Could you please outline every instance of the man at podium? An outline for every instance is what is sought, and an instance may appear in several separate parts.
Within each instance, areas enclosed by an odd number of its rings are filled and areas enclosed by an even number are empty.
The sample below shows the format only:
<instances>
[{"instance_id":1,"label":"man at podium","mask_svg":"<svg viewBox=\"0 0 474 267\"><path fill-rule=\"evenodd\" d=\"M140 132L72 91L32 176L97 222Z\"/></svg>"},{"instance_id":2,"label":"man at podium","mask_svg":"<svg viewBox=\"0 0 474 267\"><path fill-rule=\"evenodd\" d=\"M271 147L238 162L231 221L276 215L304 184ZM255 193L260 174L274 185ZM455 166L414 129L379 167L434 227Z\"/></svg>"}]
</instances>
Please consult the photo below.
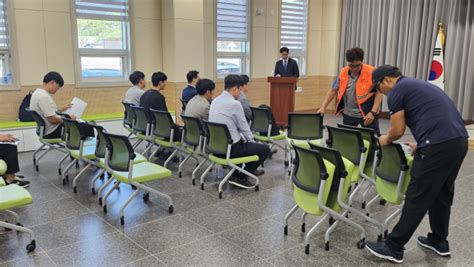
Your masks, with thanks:
<instances>
[{"instance_id":1,"label":"man at podium","mask_svg":"<svg viewBox=\"0 0 474 267\"><path fill-rule=\"evenodd\" d=\"M293 59L289 57L289 48L285 47L280 48L281 60L277 61L275 65L274 76L277 77L299 77L299 70L297 62Z\"/></svg>"}]
</instances>

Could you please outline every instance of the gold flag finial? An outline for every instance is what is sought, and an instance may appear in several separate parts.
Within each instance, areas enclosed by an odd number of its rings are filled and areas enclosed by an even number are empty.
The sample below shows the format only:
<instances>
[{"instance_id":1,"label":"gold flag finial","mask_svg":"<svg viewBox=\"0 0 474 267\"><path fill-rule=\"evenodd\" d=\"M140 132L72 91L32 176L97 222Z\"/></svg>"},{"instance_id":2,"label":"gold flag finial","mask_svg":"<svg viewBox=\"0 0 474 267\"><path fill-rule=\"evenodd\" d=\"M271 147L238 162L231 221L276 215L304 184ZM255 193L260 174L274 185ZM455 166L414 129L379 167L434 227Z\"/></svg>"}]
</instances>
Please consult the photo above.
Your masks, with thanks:
<instances>
[{"instance_id":1,"label":"gold flag finial","mask_svg":"<svg viewBox=\"0 0 474 267\"><path fill-rule=\"evenodd\" d=\"M439 31L444 31L444 25L441 21L438 25Z\"/></svg>"}]
</instances>

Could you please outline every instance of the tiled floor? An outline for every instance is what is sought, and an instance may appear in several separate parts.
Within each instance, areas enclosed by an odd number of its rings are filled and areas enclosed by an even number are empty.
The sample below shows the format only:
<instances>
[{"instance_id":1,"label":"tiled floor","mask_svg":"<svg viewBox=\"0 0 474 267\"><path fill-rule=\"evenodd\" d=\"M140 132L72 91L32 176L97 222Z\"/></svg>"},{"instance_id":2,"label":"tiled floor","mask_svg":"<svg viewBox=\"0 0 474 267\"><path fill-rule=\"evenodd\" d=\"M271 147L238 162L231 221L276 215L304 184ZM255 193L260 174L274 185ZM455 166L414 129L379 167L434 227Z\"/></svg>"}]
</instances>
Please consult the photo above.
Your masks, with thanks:
<instances>
[{"instance_id":1,"label":"tiled floor","mask_svg":"<svg viewBox=\"0 0 474 267\"><path fill-rule=\"evenodd\" d=\"M283 235L284 215L294 204L283 164L283 155L280 151L274 158L265 163L266 174L261 177L260 192L241 190L227 186L222 200L218 198L216 185L207 185L204 191L191 184L190 173L193 164L189 164L182 178L175 176L169 179L153 183L153 187L171 195L174 201L175 212L171 215L167 213L167 201L152 195L148 203L144 203L141 197L137 197L125 211L126 226L120 226L119 208L130 192L130 187L123 186L111 195L108 204L108 214L103 213L90 189L90 179L94 171L89 172L79 181L77 194L73 193L71 185L63 186L57 174L56 165L60 155L52 153L41 162L39 174L32 170L31 153L20 154L22 172L32 183L29 189L34 199L34 204L17 210L22 219L22 223L34 230L37 236L37 250L28 256L25 249L29 236L12 232L0 232L0 266L109 266L125 265L129 266L194 265L217 266L246 266L357 265L361 266L387 264L370 255L366 250L359 250L355 246L360 234L351 227L340 225L331 237L331 251L324 251L323 229L312 238L310 255L304 254L304 236L300 229L301 213L291 217L288 237ZM451 258L441 258L418 247L413 237L406 246L405 265L472 265L474 261L474 210L472 194L474 187L474 151L470 151L464 162L456 184L456 193L452 212L450 238L452 253ZM393 211L393 207L373 207L373 217L382 218ZM361 222L367 230L368 240L374 240L377 234L376 229L365 222ZM415 234L425 234L430 230L426 218ZM327 115L325 123L333 125L339 120ZM320 219L307 217L307 229ZM382 121L382 133L387 131L388 121ZM411 139L408 134L403 140ZM351 214L354 219L361 220Z\"/></svg>"}]
</instances>

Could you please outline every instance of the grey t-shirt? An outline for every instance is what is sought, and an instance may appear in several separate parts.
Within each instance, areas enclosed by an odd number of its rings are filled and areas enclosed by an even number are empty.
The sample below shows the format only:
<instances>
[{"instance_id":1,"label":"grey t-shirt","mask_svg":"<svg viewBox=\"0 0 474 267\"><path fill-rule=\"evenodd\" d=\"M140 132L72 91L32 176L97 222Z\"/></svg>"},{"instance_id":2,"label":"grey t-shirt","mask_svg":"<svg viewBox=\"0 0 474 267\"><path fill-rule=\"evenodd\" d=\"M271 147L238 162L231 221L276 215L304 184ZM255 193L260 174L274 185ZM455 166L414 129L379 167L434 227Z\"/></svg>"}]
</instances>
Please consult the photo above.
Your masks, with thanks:
<instances>
[{"instance_id":1,"label":"grey t-shirt","mask_svg":"<svg viewBox=\"0 0 474 267\"><path fill-rule=\"evenodd\" d=\"M129 103L134 105L136 106L140 106L140 100L141 96L146 92L135 85L127 90L124 101L125 103Z\"/></svg>"},{"instance_id":2,"label":"grey t-shirt","mask_svg":"<svg viewBox=\"0 0 474 267\"><path fill-rule=\"evenodd\" d=\"M242 90L240 93L240 95L238 101L240 102L243 108L245 116L247 120L247 121L251 120L252 116L251 106L250 103L245 94Z\"/></svg>"},{"instance_id":3,"label":"grey t-shirt","mask_svg":"<svg viewBox=\"0 0 474 267\"><path fill-rule=\"evenodd\" d=\"M357 102L356 91L356 84L359 77L359 76L354 77L350 76L348 84L346 88L345 93L343 97L344 105L344 111L343 113L348 116L354 117L361 118L363 117L361 113Z\"/></svg>"}]
</instances>

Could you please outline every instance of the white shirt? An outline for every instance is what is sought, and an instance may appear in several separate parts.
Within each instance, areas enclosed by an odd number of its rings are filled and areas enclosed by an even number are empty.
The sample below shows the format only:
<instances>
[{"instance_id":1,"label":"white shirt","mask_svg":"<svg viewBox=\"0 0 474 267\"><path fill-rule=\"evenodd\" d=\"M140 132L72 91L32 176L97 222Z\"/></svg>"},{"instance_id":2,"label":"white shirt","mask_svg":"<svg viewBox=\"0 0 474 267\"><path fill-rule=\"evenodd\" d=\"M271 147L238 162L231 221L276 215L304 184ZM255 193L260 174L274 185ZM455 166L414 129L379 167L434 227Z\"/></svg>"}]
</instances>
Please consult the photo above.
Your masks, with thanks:
<instances>
[{"instance_id":1,"label":"white shirt","mask_svg":"<svg viewBox=\"0 0 474 267\"><path fill-rule=\"evenodd\" d=\"M45 125L44 135L47 135L53 132L60 124L52 124L46 119L47 117L56 116L57 106L51 94L45 90L41 88L37 88L33 93L31 98L30 105L29 109L36 111L39 115L43 117L46 127Z\"/></svg>"}]
</instances>

